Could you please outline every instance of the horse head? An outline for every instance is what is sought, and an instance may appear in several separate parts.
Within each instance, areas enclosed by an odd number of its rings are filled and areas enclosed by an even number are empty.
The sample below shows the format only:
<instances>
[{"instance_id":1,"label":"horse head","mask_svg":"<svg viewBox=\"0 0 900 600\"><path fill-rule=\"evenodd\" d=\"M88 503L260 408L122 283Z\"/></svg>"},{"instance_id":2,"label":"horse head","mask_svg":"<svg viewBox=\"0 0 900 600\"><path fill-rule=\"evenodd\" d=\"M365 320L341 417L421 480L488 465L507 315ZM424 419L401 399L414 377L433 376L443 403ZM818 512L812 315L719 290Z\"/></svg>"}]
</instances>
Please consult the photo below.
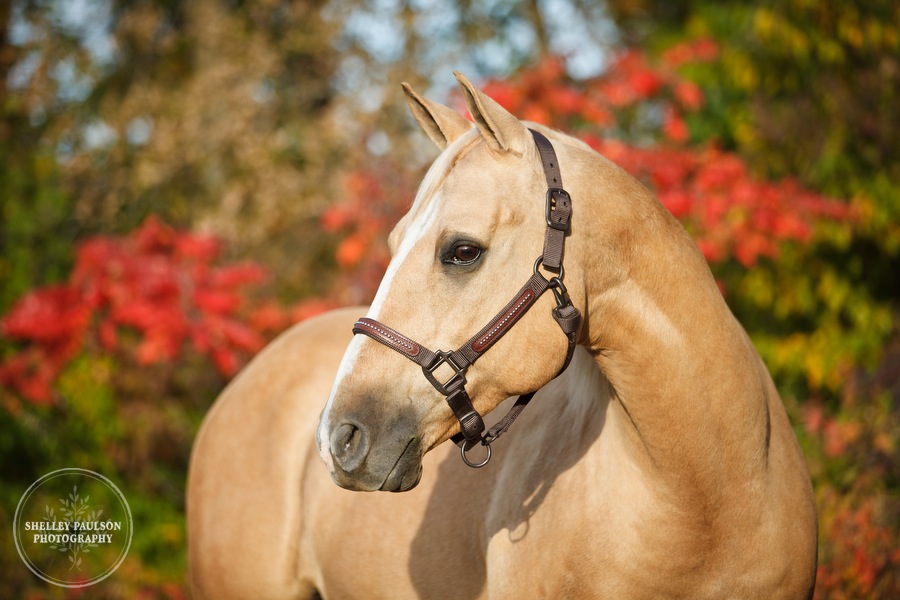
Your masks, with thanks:
<instances>
[{"instance_id":1,"label":"horse head","mask_svg":"<svg viewBox=\"0 0 900 600\"><path fill-rule=\"evenodd\" d=\"M404 491L418 484L423 455L464 428L465 410L451 409L441 396L461 378L477 420L508 397L537 390L559 373L567 356L567 338L551 315L563 291L573 310L583 302L584 292L578 286L578 263L566 264L569 273L540 264L551 207L557 200L548 193L547 163L535 141L537 125L523 123L477 89L464 76L457 74L473 124L451 109L425 99L403 85L412 114L442 151L427 173L411 207L390 235L391 261L366 318L357 323L358 330L345 355L317 432L318 449L335 482L348 489ZM421 347L455 349L467 344L480 351L489 344L472 342L472 335L481 329L489 338L499 330L503 333L477 363L461 369L449 352L415 355ZM552 294L522 292L522 282L533 280L553 287L564 277L567 287L556 286ZM543 128L544 135L559 141L557 148L578 143ZM518 314L515 302L527 295L529 312ZM570 346L577 333L567 336Z\"/></svg>"}]
</instances>

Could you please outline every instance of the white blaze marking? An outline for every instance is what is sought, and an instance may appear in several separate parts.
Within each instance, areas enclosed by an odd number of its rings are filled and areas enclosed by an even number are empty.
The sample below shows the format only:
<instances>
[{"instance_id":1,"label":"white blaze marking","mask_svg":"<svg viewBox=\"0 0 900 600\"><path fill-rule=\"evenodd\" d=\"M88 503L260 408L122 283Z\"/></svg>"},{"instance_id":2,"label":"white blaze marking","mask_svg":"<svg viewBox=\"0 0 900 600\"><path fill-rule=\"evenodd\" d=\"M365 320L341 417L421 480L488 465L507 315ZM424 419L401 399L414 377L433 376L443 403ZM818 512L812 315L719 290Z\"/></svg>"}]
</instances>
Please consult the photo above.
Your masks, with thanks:
<instances>
[{"instance_id":1,"label":"white blaze marking","mask_svg":"<svg viewBox=\"0 0 900 600\"><path fill-rule=\"evenodd\" d=\"M433 199L409 226L396 254L392 259L376 293L367 316L371 318L376 319L386 299L395 276L400 267L406 260L408 256L417 243L422 239L434 222L437 212L436 208L440 201L440 192L438 192Z\"/></svg>"},{"instance_id":2,"label":"white blaze marking","mask_svg":"<svg viewBox=\"0 0 900 600\"><path fill-rule=\"evenodd\" d=\"M410 225L380 284L367 316L376 319L384 303L397 272L415 246L424 236L435 221L441 192L437 192L432 200ZM329 470L333 472L333 462L330 450L329 432L331 431L330 416L332 406L338 389L344 379L355 367L365 336L354 336L343 356L332 389L321 418L318 431L319 453Z\"/></svg>"},{"instance_id":3,"label":"white blaze marking","mask_svg":"<svg viewBox=\"0 0 900 600\"><path fill-rule=\"evenodd\" d=\"M420 210L408 227L397 251L391 261L378 289L367 316L376 320L387 297L393 281L400 267L406 260L413 249L434 224L441 199L440 185L462 150L479 137L478 131L474 127L468 132L460 136L438 156L421 183L410 213ZM318 450L327 467L333 471L333 461L330 451L329 433L331 429L330 416L336 393L345 378L354 368L358 359L365 336L354 336L345 352L340 365L328 400L322 415L317 433L319 444ZM428 202L427 206L421 207L424 202Z\"/></svg>"}]
</instances>

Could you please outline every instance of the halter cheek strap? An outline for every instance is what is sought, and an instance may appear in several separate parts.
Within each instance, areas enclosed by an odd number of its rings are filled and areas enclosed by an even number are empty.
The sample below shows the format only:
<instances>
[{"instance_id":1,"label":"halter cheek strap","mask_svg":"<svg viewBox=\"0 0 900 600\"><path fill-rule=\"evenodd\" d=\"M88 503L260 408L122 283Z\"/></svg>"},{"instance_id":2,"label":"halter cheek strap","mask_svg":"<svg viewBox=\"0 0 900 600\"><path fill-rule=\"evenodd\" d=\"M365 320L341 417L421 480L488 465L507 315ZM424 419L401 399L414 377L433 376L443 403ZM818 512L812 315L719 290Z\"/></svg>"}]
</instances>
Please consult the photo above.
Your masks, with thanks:
<instances>
[{"instance_id":1,"label":"halter cheek strap","mask_svg":"<svg viewBox=\"0 0 900 600\"><path fill-rule=\"evenodd\" d=\"M490 444L506 432L535 394L531 392L520 396L505 417L484 435L485 425L481 416L474 408L465 388L467 369L514 326L545 291L553 290L557 305L551 313L567 338L568 344L565 360L558 376L570 363L574 350L581 319L580 311L574 307L563 283L564 271L562 264L565 236L569 230L572 207L571 196L563 189L561 176L555 152L549 140L537 131L530 130L540 154L548 187L545 211L547 227L542 255L535 261L532 275L507 305L482 329L455 351L433 351L376 320L365 317L359 319L353 326L353 333L366 335L420 365L426 378L444 397L460 424L460 433L453 436L453 441L460 446L462 457L466 464L476 468L486 465L491 456ZM466 452L480 442L487 450L486 458L480 462L471 462ZM452 376L442 381L437 378L436 371L446 364L453 372ZM548 279L541 273L541 267L557 275Z\"/></svg>"}]
</instances>

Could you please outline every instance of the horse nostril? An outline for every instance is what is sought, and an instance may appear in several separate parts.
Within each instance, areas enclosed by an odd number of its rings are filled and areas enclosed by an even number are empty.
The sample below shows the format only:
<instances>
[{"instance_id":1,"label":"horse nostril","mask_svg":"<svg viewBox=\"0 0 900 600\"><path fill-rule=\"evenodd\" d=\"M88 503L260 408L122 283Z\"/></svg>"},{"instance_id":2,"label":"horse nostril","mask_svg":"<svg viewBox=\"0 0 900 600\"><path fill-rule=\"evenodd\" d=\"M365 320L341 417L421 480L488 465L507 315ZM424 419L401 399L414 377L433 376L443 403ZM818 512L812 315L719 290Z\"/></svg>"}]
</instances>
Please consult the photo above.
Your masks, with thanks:
<instances>
[{"instance_id":1,"label":"horse nostril","mask_svg":"<svg viewBox=\"0 0 900 600\"><path fill-rule=\"evenodd\" d=\"M351 472L360 466L367 454L367 437L361 428L351 423L345 423L334 429L331 445L331 451L337 465L345 472Z\"/></svg>"}]
</instances>

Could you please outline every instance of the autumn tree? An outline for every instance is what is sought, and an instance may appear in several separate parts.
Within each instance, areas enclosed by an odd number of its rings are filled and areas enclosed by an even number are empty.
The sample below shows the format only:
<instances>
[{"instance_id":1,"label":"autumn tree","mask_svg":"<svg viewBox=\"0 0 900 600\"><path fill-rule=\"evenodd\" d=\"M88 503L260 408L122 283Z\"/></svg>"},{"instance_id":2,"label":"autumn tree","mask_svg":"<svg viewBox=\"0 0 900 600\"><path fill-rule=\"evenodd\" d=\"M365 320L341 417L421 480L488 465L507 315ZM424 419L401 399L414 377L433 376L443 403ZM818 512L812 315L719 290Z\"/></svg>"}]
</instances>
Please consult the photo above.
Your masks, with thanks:
<instances>
[{"instance_id":1,"label":"autumn tree","mask_svg":"<svg viewBox=\"0 0 900 600\"><path fill-rule=\"evenodd\" d=\"M280 264L292 290L308 289L306 275L311 259L296 249L296 240L316 235L313 218L332 197L330 186L323 185L340 166L340 142L323 120L332 103L336 53L331 44L334 27L320 17L322 2L253 2L237 10L218 0L188 2L124 2L48 3L23 1L3 4L6 37L2 48L4 132L2 178L2 271L11 284L4 289L3 306L31 285L60 276L59 268L70 265L61 246L91 233L129 231L152 213L173 224L185 225L229 239L235 251Z\"/></svg>"}]
</instances>

